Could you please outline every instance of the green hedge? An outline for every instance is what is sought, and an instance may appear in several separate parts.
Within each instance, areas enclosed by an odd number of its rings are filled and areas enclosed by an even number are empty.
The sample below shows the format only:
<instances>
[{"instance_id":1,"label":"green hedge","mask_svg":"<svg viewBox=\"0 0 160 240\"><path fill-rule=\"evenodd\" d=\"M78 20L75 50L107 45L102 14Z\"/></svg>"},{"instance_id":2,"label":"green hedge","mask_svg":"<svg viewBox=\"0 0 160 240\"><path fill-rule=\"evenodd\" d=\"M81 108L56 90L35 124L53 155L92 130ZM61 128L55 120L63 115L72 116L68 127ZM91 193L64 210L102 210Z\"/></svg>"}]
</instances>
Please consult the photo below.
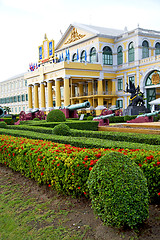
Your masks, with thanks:
<instances>
[{"instance_id":1,"label":"green hedge","mask_svg":"<svg viewBox=\"0 0 160 240\"><path fill-rule=\"evenodd\" d=\"M142 171L138 165L132 160L127 156L121 153L113 152L106 155L99 159L99 160L93 168L89 175L88 181L89 195L92 201L92 207L99 217L103 220L104 224L119 228L120 227L128 226L132 228L138 224L144 222L148 217L148 206L149 194L147 185L147 181Z\"/></svg>"},{"instance_id":2,"label":"green hedge","mask_svg":"<svg viewBox=\"0 0 160 240\"><path fill-rule=\"evenodd\" d=\"M84 130L88 130L97 131L98 129L98 123L99 125L98 121L73 121L69 120L71 121L66 121L65 124L69 126L72 129ZM34 126L45 127L54 128L56 125L61 123L62 122L57 122L51 123L53 122L39 121L24 121L19 124L25 125L28 124L26 125Z\"/></svg>"},{"instance_id":3,"label":"green hedge","mask_svg":"<svg viewBox=\"0 0 160 240\"><path fill-rule=\"evenodd\" d=\"M11 118L0 118L4 120L4 123L5 121L7 125L14 125L15 122L17 122L18 118L15 119L17 120L15 120Z\"/></svg>"},{"instance_id":4,"label":"green hedge","mask_svg":"<svg viewBox=\"0 0 160 240\"><path fill-rule=\"evenodd\" d=\"M27 138L7 136L8 135L0 135L0 162L11 168L15 171L19 171L27 177L33 178L40 183L49 184L53 186L57 190L66 194L77 196L84 194L88 197L88 191L86 183L89 173L100 158L105 155L111 152L119 152L124 155L126 155L131 159L135 161L137 165L141 168L147 180L149 192L151 200L159 201L160 190L159 185L160 167L160 156L158 151L153 151L141 149L134 149L96 148L92 149L86 148L87 146L85 139L81 139L85 146L82 148L76 148L75 145L71 146L74 140L68 137L63 137L63 139L68 140L69 144L65 144L48 141L44 141L40 140L40 136L38 133L34 135L37 136L38 140L34 140ZM106 142L112 147L111 146L111 141ZM30 136L34 137L32 133L30 131ZM62 136L58 138L62 141ZM7 131L9 129L3 129Z\"/></svg>"},{"instance_id":5,"label":"green hedge","mask_svg":"<svg viewBox=\"0 0 160 240\"><path fill-rule=\"evenodd\" d=\"M121 123L126 122L124 120L124 116L117 116L113 117L110 117L109 119L109 123Z\"/></svg>"},{"instance_id":6,"label":"green hedge","mask_svg":"<svg viewBox=\"0 0 160 240\"><path fill-rule=\"evenodd\" d=\"M137 146L137 143L125 142L115 141L104 139L92 138L86 137L82 137L62 136L53 135L49 134L41 133L30 131L19 130L7 129L2 129L1 127L0 132L1 134L10 135L20 137L26 137L34 139L39 139L48 140L61 143L70 144L74 146L80 147L93 148L117 148L140 149L144 149L149 150L147 149L154 150L159 150L160 152L160 146L158 145L154 145L139 143Z\"/></svg>"},{"instance_id":7,"label":"green hedge","mask_svg":"<svg viewBox=\"0 0 160 240\"><path fill-rule=\"evenodd\" d=\"M119 132L97 131L92 131L80 130L72 129L71 131L71 135L74 137L80 137L93 138L97 138L115 141L131 142L136 143L144 143L154 145L160 145L160 135L144 134L134 133L123 133ZM11 129L15 129L26 130L36 132L50 134L52 134L52 128L42 127L37 128L37 126L19 125L13 125L7 127Z\"/></svg>"}]
</instances>

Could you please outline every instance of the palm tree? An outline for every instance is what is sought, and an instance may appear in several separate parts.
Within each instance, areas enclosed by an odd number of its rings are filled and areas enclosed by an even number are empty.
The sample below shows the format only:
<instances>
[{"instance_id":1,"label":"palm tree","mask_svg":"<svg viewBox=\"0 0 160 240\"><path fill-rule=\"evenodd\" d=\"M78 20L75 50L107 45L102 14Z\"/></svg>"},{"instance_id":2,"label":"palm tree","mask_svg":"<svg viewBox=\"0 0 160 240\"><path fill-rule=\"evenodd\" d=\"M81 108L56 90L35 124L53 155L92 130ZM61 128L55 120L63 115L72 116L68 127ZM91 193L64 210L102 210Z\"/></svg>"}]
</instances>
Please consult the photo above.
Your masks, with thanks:
<instances>
[{"instance_id":1,"label":"palm tree","mask_svg":"<svg viewBox=\"0 0 160 240\"><path fill-rule=\"evenodd\" d=\"M10 111L11 113L11 108L9 107L4 106L4 110L9 114Z\"/></svg>"}]
</instances>

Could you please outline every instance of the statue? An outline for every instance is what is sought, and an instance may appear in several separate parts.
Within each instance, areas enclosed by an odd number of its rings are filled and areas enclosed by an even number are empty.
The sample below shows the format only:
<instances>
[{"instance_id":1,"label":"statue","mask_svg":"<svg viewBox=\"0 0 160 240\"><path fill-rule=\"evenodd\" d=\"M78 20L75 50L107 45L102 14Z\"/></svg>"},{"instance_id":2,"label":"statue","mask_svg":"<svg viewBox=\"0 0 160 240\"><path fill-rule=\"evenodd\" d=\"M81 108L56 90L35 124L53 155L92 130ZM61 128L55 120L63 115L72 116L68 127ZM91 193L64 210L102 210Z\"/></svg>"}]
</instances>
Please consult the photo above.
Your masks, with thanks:
<instances>
[{"instance_id":1,"label":"statue","mask_svg":"<svg viewBox=\"0 0 160 240\"><path fill-rule=\"evenodd\" d=\"M140 92L139 84L137 88L136 89L134 83L131 82L133 81L129 81L129 86L128 88L128 83L126 83L127 85L126 90L123 92L127 92L131 93L130 101L131 101L129 105L130 106L144 106L144 102L143 97L144 93Z\"/></svg>"}]
</instances>

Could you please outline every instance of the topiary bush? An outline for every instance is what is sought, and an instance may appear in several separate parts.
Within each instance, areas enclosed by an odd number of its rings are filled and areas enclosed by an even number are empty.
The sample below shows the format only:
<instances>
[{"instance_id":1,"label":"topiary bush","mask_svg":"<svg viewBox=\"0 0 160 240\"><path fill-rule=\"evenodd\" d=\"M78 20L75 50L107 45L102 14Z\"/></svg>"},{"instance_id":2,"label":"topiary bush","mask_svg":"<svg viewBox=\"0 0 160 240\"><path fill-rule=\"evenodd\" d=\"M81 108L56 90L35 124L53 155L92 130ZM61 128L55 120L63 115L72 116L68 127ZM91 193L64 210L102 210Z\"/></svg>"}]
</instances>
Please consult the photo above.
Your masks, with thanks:
<instances>
[{"instance_id":1,"label":"topiary bush","mask_svg":"<svg viewBox=\"0 0 160 240\"><path fill-rule=\"evenodd\" d=\"M40 121L40 119L39 118L35 118L32 120L36 121Z\"/></svg>"},{"instance_id":2,"label":"topiary bush","mask_svg":"<svg viewBox=\"0 0 160 240\"><path fill-rule=\"evenodd\" d=\"M56 125L53 129L52 133L56 135L60 135L67 136L71 135L71 129L69 128L70 127L65 124L66 123L61 123L61 124Z\"/></svg>"},{"instance_id":3,"label":"topiary bush","mask_svg":"<svg viewBox=\"0 0 160 240\"><path fill-rule=\"evenodd\" d=\"M146 178L144 176L139 166L138 166L130 159L122 153L112 152L102 157L93 168L90 174L87 182L92 203L92 207L94 210L104 222L107 226L108 225L116 227L128 226L132 228L139 223L142 223L148 216L148 197L149 197Z\"/></svg>"},{"instance_id":4,"label":"topiary bush","mask_svg":"<svg viewBox=\"0 0 160 240\"><path fill-rule=\"evenodd\" d=\"M0 121L0 128L7 128L7 126L6 122L2 121Z\"/></svg>"},{"instance_id":5,"label":"topiary bush","mask_svg":"<svg viewBox=\"0 0 160 240\"><path fill-rule=\"evenodd\" d=\"M93 116L89 116L88 115L87 120L93 120Z\"/></svg>"},{"instance_id":6,"label":"topiary bush","mask_svg":"<svg viewBox=\"0 0 160 240\"><path fill-rule=\"evenodd\" d=\"M56 109L51 111L50 111L47 116L47 122L62 122L66 121L66 119L65 114L60 110Z\"/></svg>"}]
</instances>

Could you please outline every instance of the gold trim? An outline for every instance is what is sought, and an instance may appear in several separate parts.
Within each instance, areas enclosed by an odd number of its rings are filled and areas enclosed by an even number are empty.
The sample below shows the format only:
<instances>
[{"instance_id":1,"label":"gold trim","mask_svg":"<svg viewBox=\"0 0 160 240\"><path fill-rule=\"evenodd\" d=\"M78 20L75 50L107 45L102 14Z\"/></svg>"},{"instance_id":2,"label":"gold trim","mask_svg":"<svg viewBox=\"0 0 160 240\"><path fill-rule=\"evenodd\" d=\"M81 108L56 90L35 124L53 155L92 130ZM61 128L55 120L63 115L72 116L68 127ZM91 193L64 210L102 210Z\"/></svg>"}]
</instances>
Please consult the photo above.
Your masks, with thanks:
<instances>
[{"instance_id":1,"label":"gold trim","mask_svg":"<svg viewBox=\"0 0 160 240\"><path fill-rule=\"evenodd\" d=\"M154 73L155 74L153 74L151 79L152 83L152 84L156 85L160 83L160 77L158 73L157 72L156 70Z\"/></svg>"},{"instance_id":2,"label":"gold trim","mask_svg":"<svg viewBox=\"0 0 160 240\"><path fill-rule=\"evenodd\" d=\"M71 37L63 44L69 44L78 40L84 37L85 36L87 35L83 34L80 34L78 33L76 28L73 28L71 32Z\"/></svg>"}]
</instances>

